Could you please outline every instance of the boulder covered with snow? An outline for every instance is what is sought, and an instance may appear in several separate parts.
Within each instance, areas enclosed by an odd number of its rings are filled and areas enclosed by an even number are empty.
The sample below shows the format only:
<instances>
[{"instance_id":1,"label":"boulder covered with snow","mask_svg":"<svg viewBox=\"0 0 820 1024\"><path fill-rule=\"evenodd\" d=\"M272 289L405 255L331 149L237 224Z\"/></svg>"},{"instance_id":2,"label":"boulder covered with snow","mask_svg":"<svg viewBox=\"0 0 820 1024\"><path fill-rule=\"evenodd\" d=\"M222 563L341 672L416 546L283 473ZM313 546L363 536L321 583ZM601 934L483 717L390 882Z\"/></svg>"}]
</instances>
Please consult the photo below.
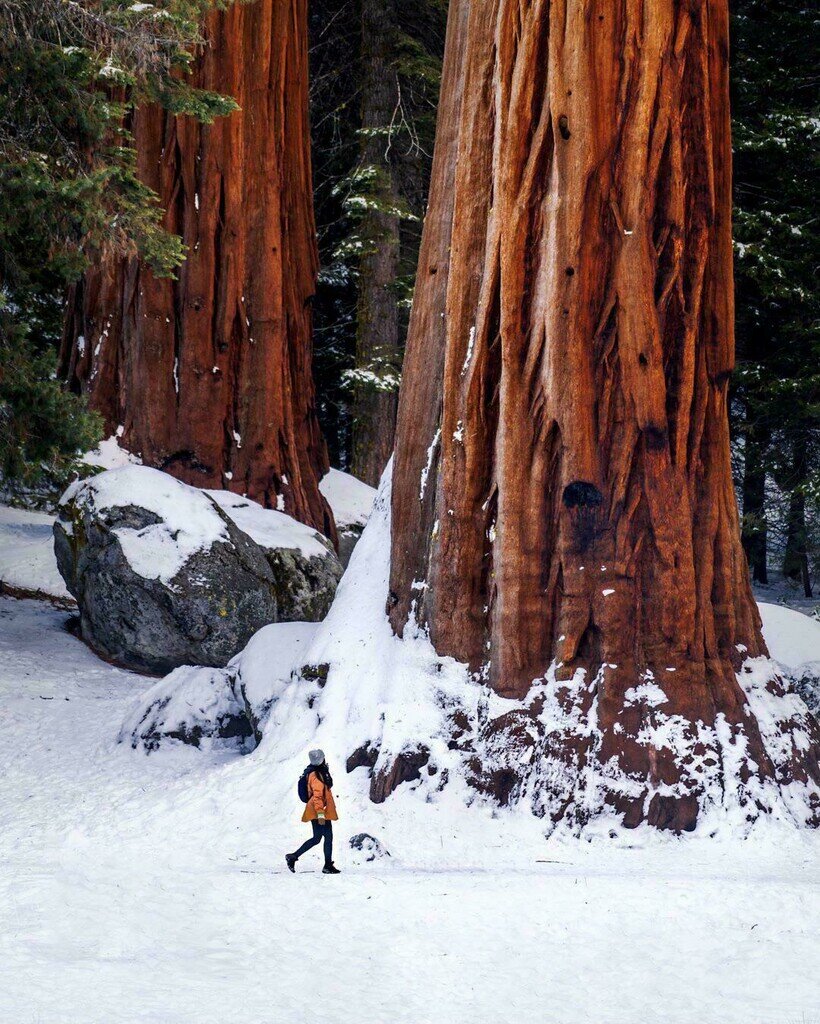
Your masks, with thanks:
<instances>
[{"instance_id":1,"label":"boulder covered with snow","mask_svg":"<svg viewBox=\"0 0 820 1024\"><path fill-rule=\"evenodd\" d=\"M128 465L72 484L63 496L54 528L56 560L67 587L78 601L83 638L104 657L136 670L163 673L182 665L225 666L264 624L321 613L342 570L328 542L288 517L231 495L215 497L144 466Z\"/></svg>"},{"instance_id":2,"label":"boulder covered with snow","mask_svg":"<svg viewBox=\"0 0 820 1024\"><path fill-rule=\"evenodd\" d=\"M339 547L339 557L343 565L347 567L353 550L362 534L371 512L376 494L376 489L345 472L331 468L320 482L319 488L331 508L337 528Z\"/></svg>"},{"instance_id":3,"label":"boulder covered with snow","mask_svg":"<svg viewBox=\"0 0 820 1024\"><path fill-rule=\"evenodd\" d=\"M177 742L208 750L217 750L223 747L245 753L255 748L256 741L243 704L235 692L236 673L233 667L221 669L204 667L184 666L176 669L149 689L127 716L120 730L119 741L128 743L135 749L142 748L147 752L151 752L170 742Z\"/></svg>"},{"instance_id":4,"label":"boulder covered with snow","mask_svg":"<svg viewBox=\"0 0 820 1024\"><path fill-rule=\"evenodd\" d=\"M282 512L264 508L254 501L227 491L206 491L232 521L262 549L273 574L279 611L277 622L316 622L326 617L344 569L331 542L319 533Z\"/></svg>"},{"instance_id":5,"label":"boulder covered with snow","mask_svg":"<svg viewBox=\"0 0 820 1024\"><path fill-rule=\"evenodd\" d=\"M315 623L295 622L269 624L254 635L247 647L223 669L187 666L176 669L149 689L131 709L120 730L119 741L150 753L162 747L182 743L207 751L226 750L241 754L251 753L261 739L265 723L272 707L290 680L294 668L299 666L317 628Z\"/></svg>"}]
</instances>

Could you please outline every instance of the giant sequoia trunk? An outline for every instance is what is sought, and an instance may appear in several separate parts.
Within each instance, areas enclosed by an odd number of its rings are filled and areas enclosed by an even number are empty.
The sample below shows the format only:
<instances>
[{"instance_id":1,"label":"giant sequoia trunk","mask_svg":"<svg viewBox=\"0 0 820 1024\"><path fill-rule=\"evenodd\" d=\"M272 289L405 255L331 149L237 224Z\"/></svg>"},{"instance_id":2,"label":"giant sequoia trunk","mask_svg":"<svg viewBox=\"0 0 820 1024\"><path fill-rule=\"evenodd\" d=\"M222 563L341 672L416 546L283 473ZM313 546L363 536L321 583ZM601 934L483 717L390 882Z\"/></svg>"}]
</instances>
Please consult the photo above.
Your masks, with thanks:
<instances>
[{"instance_id":1,"label":"giant sequoia trunk","mask_svg":"<svg viewBox=\"0 0 820 1024\"><path fill-rule=\"evenodd\" d=\"M786 799L798 820L812 820L820 803L817 725L770 671L762 636L744 557L729 464L727 383L734 362L726 0L452 0L433 179L404 368L394 470L390 616L398 633L413 614L424 623L437 650L469 664L499 694L518 702L482 724L471 763L475 783L503 798L528 795L540 813L581 822L608 807L628 824L691 829L702 807L734 801L748 818Z\"/></svg>"},{"instance_id":2,"label":"giant sequoia trunk","mask_svg":"<svg viewBox=\"0 0 820 1024\"><path fill-rule=\"evenodd\" d=\"M209 43L198 61L194 84L236 97L241 110L209 127L149 105L137 111L133 128L141 177L156 190L167 213L165 226L182 236L189 253L176 282L156 278L135 260L100 266L91 271L74 295L63 350L63 373L75 389L85 391L112 431L120 426L123 443L147 462L198 486L228 488L285 511L333 536L333 522L317 484L328 463L315 412L311 362L311 306L317 266L308 130L307 0L258 0L209 15L206 32Z\"/></svg>"},{"instance_id":3,"label":"giant sequoia trunk","mask_svg":"<svg viewBox=\"0 0 820 1024\"><path fill-rule=\"evenodd\" d=\"M396 23L395 5L389 0L362 0L361 18L362 32L362 166L377 173L376 204L364 214L359 230L366 248L360 262L358 288L356 367L364 372L365 379L355 385L352 473L372 486L376 486L393 449L398 393L386 382L400 372L398 291L399 237L400 226L390 158L385 154L390 145L391 120L395 119L398 101L396 73L390 62Z\"/></svg>"}]
</instances>

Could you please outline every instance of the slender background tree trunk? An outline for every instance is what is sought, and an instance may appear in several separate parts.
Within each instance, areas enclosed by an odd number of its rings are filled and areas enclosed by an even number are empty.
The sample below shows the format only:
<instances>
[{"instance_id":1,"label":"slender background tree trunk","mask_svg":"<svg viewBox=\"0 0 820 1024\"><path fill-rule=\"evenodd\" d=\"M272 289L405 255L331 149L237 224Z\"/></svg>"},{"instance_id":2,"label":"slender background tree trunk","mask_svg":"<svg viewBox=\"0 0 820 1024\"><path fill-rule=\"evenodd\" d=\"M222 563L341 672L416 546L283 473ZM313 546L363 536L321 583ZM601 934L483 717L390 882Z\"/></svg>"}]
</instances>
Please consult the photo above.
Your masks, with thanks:
<instances>
[{"instance_id":1,"label":"slender background tree trunk","mask_svg":"<svg viewBox=\"0 0 820 1024\"><path fill-rule=\"evenodd\" d=\"M766 654L743 551L729 462L727 385L734 358L733 331L727 11L725 0L593 3L576 0L453 0L436 155L400 404L394 482L390 614L399 633L412 613L423 621L438 652L461 660L522 707L483 725L471 766L476 784L504 799L527 793L540 813L581 822L609 806L628 823L689 830L703 806L724 800L728 789L754 814L779 786L796 780L817 813L818 733L814 720L782 718L783 746L767 746L737 675L743 659ZM790 745L792 729L805 734Z\"/></svg>"},{"instance_id":2,"label":"slender background tree trunk","mask_svg":"<svg viewBox=\"0 0 820 1024\"><path fill-rule=\"evenodd\" d=\"M398 204L389 154L392 139L391 122L398 112L397 76L391 60L394 54L396 23L395 5L389 0L361 0L362 45L362 137L361 166L379 175L380 187L372 189L379 208L370 208L362 219L359 230L366 248L359 267L356 367L373 378L355 385L352 473L369 484L376 485L393 449L397 403L397 389L386 389L384 378L400 373L399 324L397 282L399 259L399 217L395 211Z\"/></svg>"},{"instance_id":3,"label":"slender background tree trunk","mask_svg":"<svg viewBox=\"0 0 820 1024\"><path fill-rule=\"evenodd\" d=\"M805 446L799 439L794 446L791 477L792 489L789 495L786 525L786 544L783 561L783 572L785 577L802 585L805 598L811 598L813 594L808 559L808 538L806 522L805 496L801 483L809 478Z\"/></svg>"},{"instance_id":4,"label":"slender background tree trunk","mask_svg":"<svg viewBox=\"0 0 820 1024\"><path fill-rule=\"evenodd\" d=\"M73 295L62 355L62 371L74 389L85 391L112 431L121 427L122 443L149 463L199 486L231 489L286 512L334 537L332 518L317 483L329 463L316 416L311 366L311 306L317 267L309 146L306 0L258 0L209 15L206 34L209 41L195 69L196 85L235 96L241 110L207 127L148 105L136 113L134 132L141 177L157 191L167 212L166 226L183 237L189 253L176 281L157 279L135 260L95 268Z\"/></svg>"},{"instance_id":5,"label":"slender background tree trunk","mask_svg":"<svg viewBox=\"0 0 820 1024\"><path fill-rule=\"evenodd\" d=\"M763 456L763 446L759 438L757 429L749 424L745 429L744 463L742 490L743 509L742 542L748 561L753 581L763 584L768 583L767 559L768 537L766 513L766 471Z\"/></svg>"}]
</instances>

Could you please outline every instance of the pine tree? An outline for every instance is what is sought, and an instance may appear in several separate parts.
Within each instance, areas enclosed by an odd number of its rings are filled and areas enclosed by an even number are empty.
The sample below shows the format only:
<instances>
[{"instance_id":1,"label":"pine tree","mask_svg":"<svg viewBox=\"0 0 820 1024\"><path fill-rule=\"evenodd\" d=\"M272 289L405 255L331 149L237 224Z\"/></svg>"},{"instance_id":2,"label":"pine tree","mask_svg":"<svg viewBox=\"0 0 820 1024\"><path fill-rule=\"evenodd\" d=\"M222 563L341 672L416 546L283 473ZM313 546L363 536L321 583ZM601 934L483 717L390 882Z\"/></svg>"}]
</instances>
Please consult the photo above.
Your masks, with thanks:
<instances>
[{"instance_id":1,"label":"pine tree","mask_svg":"<svg viewBox=\"0 0 820 1024\"><path fill-rule=\"evenodd\" d=\"M317 300L317 378L325 423L335 459L369 482L376 483L392 448L404 340L429 179L446 5L439 0L412 0L405 4L352 0L342 8L319 1L312 8L312 97L316 198L322 267ZM352 55L349 62L338 60L341 52Z\"/></svg>"}]
</instances>

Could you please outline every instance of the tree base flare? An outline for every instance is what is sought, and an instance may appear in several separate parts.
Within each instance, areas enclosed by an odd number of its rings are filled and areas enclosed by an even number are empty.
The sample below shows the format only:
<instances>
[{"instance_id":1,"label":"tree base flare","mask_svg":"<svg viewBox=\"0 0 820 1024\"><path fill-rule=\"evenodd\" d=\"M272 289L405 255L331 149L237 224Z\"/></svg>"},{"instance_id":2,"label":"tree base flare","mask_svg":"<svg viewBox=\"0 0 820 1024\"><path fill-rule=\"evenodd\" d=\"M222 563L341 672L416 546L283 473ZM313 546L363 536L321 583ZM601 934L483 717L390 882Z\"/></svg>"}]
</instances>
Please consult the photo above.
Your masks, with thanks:
<instances>
[{"instance_id":1,"label":"tree base flare","mask_svg":"<svg viewBox=\"0 0 820 1024\"><path fill-rule=\"evenodd\" d=\"M610 721L606 713L607 665L590 682L582 669L569 680L558 679L553 669L515 709L476 725L474 751L467 761L468 779L475 788L503 804L526 801L538 815L577 831L598 816L614 812L628 829L644 824L675 832L693 831L702 817L708 820L712 811L721 811L741 827L766 814L812 828L820 825L820 728L801 699L781 677L774 663L763 657L747 660L737 675L736 701L718 704L709 692L712 715L692 718L678 712L649 672L638 685L625 690L622 712Z\"/></svg>"}]
</instances>

